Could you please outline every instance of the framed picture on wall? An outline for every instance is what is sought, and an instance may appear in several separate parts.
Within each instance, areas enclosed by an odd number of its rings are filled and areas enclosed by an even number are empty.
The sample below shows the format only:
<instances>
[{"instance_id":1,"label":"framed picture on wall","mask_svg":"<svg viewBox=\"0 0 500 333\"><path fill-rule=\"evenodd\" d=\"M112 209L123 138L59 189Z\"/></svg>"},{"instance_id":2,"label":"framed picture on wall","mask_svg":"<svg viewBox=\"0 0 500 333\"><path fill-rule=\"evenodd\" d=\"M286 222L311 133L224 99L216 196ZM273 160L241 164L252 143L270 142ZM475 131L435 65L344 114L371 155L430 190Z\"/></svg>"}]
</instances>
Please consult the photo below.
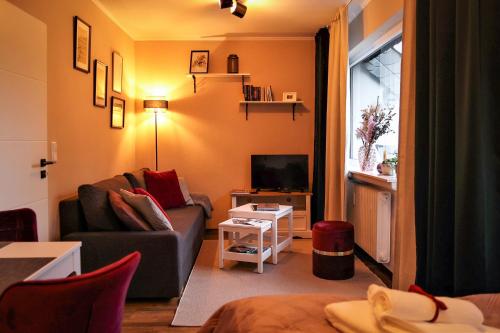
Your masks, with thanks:
<instances>
[{"instance_id":1,"label":"framed picture on wall","mask_svg":"<svg viewBox=\"0 0 500 333\"><path fill-rule=\"evenodd\" d=\"M108 66L102 62L101 62L96 59L94 62L94 102L93 100L94 105L100 107L105 108L107 104L107 86Z\"/></svg>"},{"instance_id":2,"label":"framed picture on wall","mask_svg":"<svg viewBox=\"0 0 500 333\"><path fill-rule=\"evenodd\" d=\"M123 60L122 56L117 52L113 52L112 55L112 90L115 92L120 93L122 92Z\"/></svg>"},{"instance_id":3,"label":"framed picture on wall","mask_svg":"<svg viewBox=\"0 0 500 333\"><path fill-rule=\"evenodd\" d=\"M73 21L73 67L76 69L86 73L90 72L91 43L91 26L77 16L74 16Z\"/></svg>"},{"instance_id":4,"label":"framed picture on wall","mask_svg":"<svg viewBox=\"0 0 500 333\"><path fill-rule=\"evenodd\" d=\"M190 65L190 73L208 73L209 63L209 51L207 50L192 50L191 52Z\"/></svg>"},{"instance_id":5,"label":"framed picture on wall","mask_svg":"<svg viewBox=\"0 0 500 333\"><path fill-rule=\"evenodd\" d=\"M111 128L122 129L124 128L125 124L125 100L117 97L112 96L111 99Z\"/></svg>"}]
</instances>

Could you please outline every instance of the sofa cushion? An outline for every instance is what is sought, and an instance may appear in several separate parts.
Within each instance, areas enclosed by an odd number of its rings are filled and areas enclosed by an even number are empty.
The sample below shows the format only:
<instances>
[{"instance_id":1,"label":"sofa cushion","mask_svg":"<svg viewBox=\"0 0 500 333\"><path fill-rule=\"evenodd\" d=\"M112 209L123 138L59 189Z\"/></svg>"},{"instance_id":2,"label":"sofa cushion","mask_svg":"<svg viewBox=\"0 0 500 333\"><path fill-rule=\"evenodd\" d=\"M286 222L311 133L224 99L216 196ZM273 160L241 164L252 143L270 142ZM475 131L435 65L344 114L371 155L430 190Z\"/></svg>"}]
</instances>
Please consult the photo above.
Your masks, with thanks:
<instances>
[{"instance_id":1,"label":"sofa cushion","mask_svg":"<svg viewBox=\"0 0 500 333\"><path fill-rule=\"evenodd\" d=\"M167 214L163 211L159 205L154 202L150 196L142 194L137 194L121 189L120 194L125 201L135 209L140 212L149 224L154 230L173 230L172 226L170 222Z\"/></svg>"},{"instance_id":2,"label":"sofa cushion","mask_svg":"<svg viewBox=\"0 0 500 333\"><path fill-rule=\"evenodd\" d=\"M136 171L131 172L127 172L123 174L126 177L130 184L132 188L141 188L146 189L146 184L144 178L144 171L148 171L151 169L147 168L143 168Z\"/></svg>"},{"instance_id":3,"label":"sofa cushion","mask_svg":"<svg viewBox=\"0 0 500 333\"><path fill-rule=\"evenodd\" d=\"M108 190L118 191L121 189L131 189L130 185L124 176L117 176L89 185L88 184L82 185L78 188L78 195L80 200L87 225L88 231L104 231L123 230L125 229L111 207L108 198Z\"/></svg>"},{"instance_id":4,"label":"sofa cushion","mask_svg":"<svg viewBox=\"0 0 500 333\"><path fill-rule=\"evenodd\" d=\"M149 231L153 230L151 227L144 219L134 208L124 201L120 194L112 190L109 190L108 193L110 203L113 210L120 220L129 230L134 231Z\"/></svg>"},{"instance_id":5,"label":"sofa cushion","mask_svg":"<svg viewBox=\"0 0 500 333\"><path fill-rule=\"evenodd\" d=\"M182 207L186 205L182 192L180 188L179 182L175 169L170 171L162 172L145 171L144 175L147 191L153 195L164 209L168 209Z\"/></svg>"}]
</instances>

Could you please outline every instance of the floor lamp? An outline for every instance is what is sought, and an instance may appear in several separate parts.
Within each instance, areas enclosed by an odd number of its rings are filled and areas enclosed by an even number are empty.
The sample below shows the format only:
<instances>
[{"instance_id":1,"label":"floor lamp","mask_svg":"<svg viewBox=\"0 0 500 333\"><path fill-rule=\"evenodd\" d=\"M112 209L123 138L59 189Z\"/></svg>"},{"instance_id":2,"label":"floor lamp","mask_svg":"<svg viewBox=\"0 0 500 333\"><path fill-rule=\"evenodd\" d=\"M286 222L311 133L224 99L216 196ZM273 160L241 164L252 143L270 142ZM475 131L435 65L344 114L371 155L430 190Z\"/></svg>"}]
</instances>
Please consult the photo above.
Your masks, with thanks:
<instances>
[{"instance_id":1,"label":"floor lamp","mask_svg":"<svg viewBox=\"0 0 500 333\"><path fill-rule=\"evenodd\" d=\"M157 127L158 123L158 113L162 112L166 112L168 108L168 101L166 100L144 100L143 102L143 106L146 111L154 112L155 120L155 153L156 171L158 171L158 131Z\"/></svg>"}]
</instances>

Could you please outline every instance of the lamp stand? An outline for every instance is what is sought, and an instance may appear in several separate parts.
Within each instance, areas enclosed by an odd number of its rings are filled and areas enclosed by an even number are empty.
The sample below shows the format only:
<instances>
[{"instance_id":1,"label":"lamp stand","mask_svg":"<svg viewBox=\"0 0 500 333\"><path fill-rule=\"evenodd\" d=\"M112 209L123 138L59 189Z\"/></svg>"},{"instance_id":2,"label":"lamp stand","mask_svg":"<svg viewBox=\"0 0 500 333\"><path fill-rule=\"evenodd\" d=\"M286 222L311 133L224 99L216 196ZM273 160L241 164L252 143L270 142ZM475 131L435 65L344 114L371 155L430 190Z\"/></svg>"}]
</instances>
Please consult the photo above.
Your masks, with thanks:
<instances>
[{"instance_id":1,"label":"lamp stand","mask_svg":"<svg viewBox=\"0 0 500 333\"><path fill-rule=\"evenodd\" d=\"M157 116L158 112L156 111L154 112L155 116L155 157L156 167L156 171L158 171L158 139L157 122Z\"/></svg>"}]
</instances>

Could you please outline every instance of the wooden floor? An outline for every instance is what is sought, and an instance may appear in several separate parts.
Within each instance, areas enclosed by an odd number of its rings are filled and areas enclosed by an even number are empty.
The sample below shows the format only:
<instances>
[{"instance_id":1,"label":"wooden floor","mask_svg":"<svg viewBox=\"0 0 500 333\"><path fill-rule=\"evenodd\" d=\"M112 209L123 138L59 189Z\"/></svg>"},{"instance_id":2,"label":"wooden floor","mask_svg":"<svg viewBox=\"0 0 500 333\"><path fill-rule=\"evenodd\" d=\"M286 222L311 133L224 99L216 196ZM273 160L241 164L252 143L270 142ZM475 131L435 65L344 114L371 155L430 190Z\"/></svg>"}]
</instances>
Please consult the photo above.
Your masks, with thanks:
<instances>
[{"instance_id":1,"label":"wooden floor","mask_svg":"<svg viewBox=\"0 0 500 333\"><path fill-rule=\"evenodd\" d=\"M171 327L170 325L174 317L178 304L180 298L174 298L170 300L163 300L127 301L125 308L124 318L122 328L122 333L158 333L169 332L190 333L194 333L198 331L199 327ZM217 230L206 230L204 239L217 239L218 235Z\"/></svg>"},{"instance_id":2,"label":"wooden floor","mask_svg":"<svg viewBox=\"0 0 500 333\"><path fill-rule=\"evenodd\" d=\"M149 300L145 301L127 301L125 308L122 333L158 333L169 332L190 333L194 333L198 331L199 327L171 327L170 324L172 321L178 304L179 298L175 298L168 301L164 300L157 300L153 301Z\"/></svg>"}]
</instances>

